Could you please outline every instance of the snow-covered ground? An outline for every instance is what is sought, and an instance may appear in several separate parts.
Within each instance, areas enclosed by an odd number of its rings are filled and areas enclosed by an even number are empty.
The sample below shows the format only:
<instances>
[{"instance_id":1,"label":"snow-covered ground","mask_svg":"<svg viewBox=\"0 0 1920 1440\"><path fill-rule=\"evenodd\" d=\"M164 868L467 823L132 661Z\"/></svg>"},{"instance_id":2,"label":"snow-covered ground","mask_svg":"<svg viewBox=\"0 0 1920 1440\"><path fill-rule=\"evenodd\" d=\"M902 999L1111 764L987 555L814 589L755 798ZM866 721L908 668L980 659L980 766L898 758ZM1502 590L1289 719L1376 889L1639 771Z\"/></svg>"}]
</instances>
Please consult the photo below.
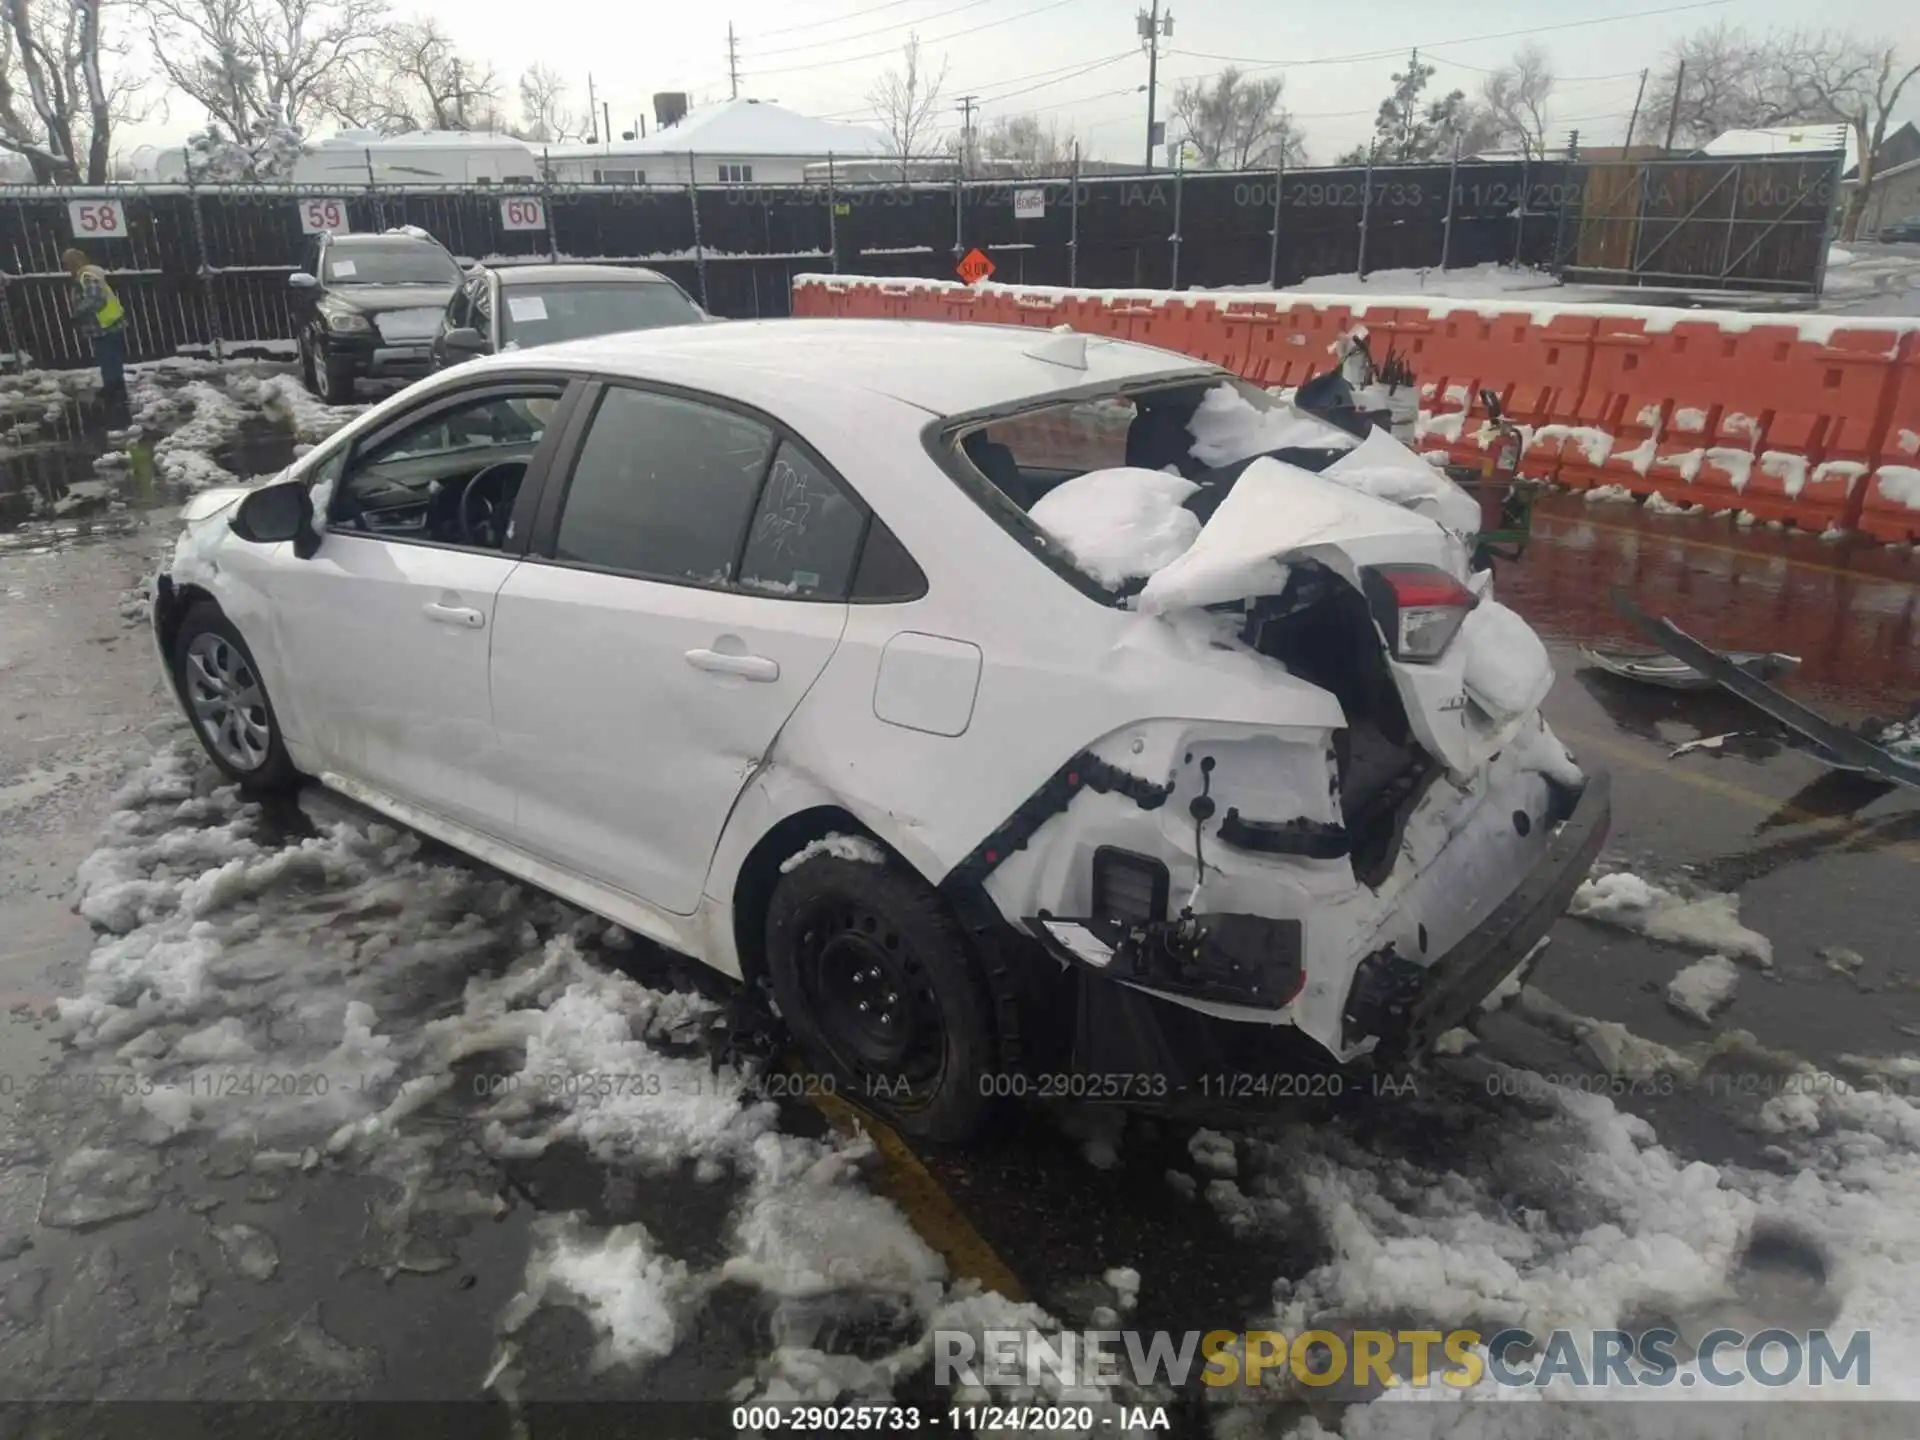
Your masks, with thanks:
<instances>
[{"instance_id":1,"label":"snow-covered ground","mask_svg":"<svg viewBox=\"0 0 1920 1440\"><path fill-rule=\"evenodd\" d=\"M241 1166L294 1183L324 1167L351 1167L386 1178L396 1198L372 1217L369 1230L387 1273L429 1267L448 1218L498 1215L506 1202L463 1174L445 1116L456 1111L495 1160L526 1160L564 1143L639 1181L690 1172L731 1215L718 1263L678 1255L638 1222L598 1227L576 1213L541 1218L520 1284L509 1286L486 1387L510 1400L520 1379L518 1335L541 1306L570 1306L593 1324L603 1365L638 1367L669 1361L717 1286L747 1286L770 1306L772 1344L738 1399L877 1401L928 1361L931 1331L1057 1327L1042 1311L951 1280L944 1262L863 1176L874 1149L864 1134L796 1137L738 1067L709 1063L705 1036L718 1007L693 991L654 988L585 958L583 949L632 951L625 934L501 878L426 859L419 839L376 823L317 816L309 834L287 833L215 776L182 726L126 779L98 847L78 869L76 907L101 934L75 996L59 1003L60 1025L87 1071L120 1075L118 1112L56 1160L41 1211L43 1225L96 1225L151 1209L185 1138L237 1153ZM220 1241L238 1273L272 1274L272 1240L243 1226ZM856 1324L866 1332L859 1354L836 1350L835 1333ZM1104 1406L1106 1389L1054 1386L1057 1392ZM294 1077L263 1090L262 1076Z\"/></svg>"},{"instance_id":2,"label":"snow-covered ground","mask_svg":"<svg viewBox=\"0 0 1920 1440\"><path fill-rule=\"evenodd\" d=\"M1551 273L1533 268L1493 264L1448 269L1428 268L1375 270L1363 278L1351 273L1313 276L1297 284L1281 287L1284 292L1316 295L1399 296L1427 295L1462 300L1484 299L1529 302L1672 305L1716 304L1747 311L1774 308L1806 309L1865 315L1920 316L1920 246L1882 246L1862 241L1845 249L1832 248L1824 290L1817 305L1809 308L1803 299L1789 300L1743 294L1735 296L1591 284L1558 282ZM1265 285L1223 288L1266 290Z\"/></svg>"}]
</instances>

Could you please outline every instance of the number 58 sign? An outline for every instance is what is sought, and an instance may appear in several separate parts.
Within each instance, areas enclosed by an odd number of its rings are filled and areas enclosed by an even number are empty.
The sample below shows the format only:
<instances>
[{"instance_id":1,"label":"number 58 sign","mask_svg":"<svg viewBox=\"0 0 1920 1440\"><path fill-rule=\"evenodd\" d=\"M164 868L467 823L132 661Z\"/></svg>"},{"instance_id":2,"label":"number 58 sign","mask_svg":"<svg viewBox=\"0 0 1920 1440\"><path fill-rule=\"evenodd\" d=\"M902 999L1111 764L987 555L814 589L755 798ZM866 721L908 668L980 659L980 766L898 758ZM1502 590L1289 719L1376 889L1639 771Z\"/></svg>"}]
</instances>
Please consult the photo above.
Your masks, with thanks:
<instances>
[{"instance_id":1,"label":"number 58 sign","mask_svg":"<svg viewBox=\"0 0 1920 1440\"><path fill-rule=\"evenodd\" d=\"M350 225L346 201L337 198L307 197L298 201L297 205L302 231L307 234L331 233L336 234L350 234Z\"/></svg>"},{"instance_id":2,"label":"number 58 sign","mask_svg":"<svg viewBox=\"0 0 1920 1440\"><path fill-rule=\"evenodd\" d=\"M119 200L74 200L69 203L70 221L75 238L126 238L128 234L124 209Z\"/></svg>"}]
</instances>

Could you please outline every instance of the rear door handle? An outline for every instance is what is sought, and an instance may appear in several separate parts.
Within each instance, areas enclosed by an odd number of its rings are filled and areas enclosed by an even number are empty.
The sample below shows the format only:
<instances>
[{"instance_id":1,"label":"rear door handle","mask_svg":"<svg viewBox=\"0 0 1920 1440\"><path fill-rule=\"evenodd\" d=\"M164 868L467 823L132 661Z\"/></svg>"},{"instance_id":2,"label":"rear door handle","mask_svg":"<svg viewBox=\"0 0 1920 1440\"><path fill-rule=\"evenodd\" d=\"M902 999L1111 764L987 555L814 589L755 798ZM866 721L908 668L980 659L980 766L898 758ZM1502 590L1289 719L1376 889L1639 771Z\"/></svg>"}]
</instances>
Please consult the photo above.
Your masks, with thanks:
<instances>
[{"instance_id":1,"label":"rear door handle","mask_svg":"<svg viewBox=\"0 0 1920 1440\"><path fill-rule=\"evenodd\" d=\"M758 682L771 682L779 680L780 668L776 661L762 656L729 654L706 649L695 649L685 653L686 660L697 668L714 673L734 675Z\"/></svg>"},{"instance_id":2,"label":"rear door handle","mask_svg":"<svg viewBox=\"0 0 1920 1440\"><path fill-rule=\"evenodd\" d=\"M467 607L445 605L437 602L429 602L423 606L423 613L431 621L463 628L479 629L484 627L485 618L479 610Z\"/></svg>"}]
</instances>

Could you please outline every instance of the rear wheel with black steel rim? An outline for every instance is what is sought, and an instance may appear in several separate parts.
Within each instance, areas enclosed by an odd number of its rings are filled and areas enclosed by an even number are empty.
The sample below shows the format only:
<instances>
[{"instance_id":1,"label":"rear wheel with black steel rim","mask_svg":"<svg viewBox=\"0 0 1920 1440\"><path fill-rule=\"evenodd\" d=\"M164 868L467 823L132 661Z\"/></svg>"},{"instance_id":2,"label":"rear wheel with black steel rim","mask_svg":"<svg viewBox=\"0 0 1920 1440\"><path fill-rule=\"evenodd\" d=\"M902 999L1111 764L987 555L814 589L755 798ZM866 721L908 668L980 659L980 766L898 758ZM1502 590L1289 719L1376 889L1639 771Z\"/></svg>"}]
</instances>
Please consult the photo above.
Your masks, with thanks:
<instances>
[{"instance_id":1,"label":"rear wheel with black steel rim","mask_svg":"<svg viewBox=\"0 0 1920 1440\"><path fill-rule=\"evenodd\" d=\"M282 743L278 722L252 656L235 627L213 603L201 601L186 614L175 638L174 659L177 681L193 727L210 757L229 778L252 791L271 792L295 788L301 779Z\"/></svg>"},{"instance_id":2,"label":"rear wheel with black steel rim","mask_svg":"<svg viewBox=\"0 0 1920 1440\"><path fill-rule=\"evenodd\" d=\"M959 1143L977 1136L991 1114L990 1087L996 1049L984 985L956 923L935 892L917 877L887 866L816 855L782 877L769 904L766 929L769 976L783 1015L808 1057L831 1070L847 1098L873 1109L910 1136Z\"/></svg>"}]
</instances>

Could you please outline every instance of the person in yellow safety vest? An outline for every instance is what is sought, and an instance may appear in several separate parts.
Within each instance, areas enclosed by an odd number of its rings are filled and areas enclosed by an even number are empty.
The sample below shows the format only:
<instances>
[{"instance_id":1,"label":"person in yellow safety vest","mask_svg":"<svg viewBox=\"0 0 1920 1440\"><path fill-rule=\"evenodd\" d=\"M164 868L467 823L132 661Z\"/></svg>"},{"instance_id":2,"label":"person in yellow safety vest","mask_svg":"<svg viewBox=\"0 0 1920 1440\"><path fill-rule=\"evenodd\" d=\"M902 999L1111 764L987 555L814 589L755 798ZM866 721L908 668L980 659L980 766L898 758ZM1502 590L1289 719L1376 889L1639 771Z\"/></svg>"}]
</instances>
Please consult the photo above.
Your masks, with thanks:
<instances>
[{"instance_id":1,"label":"person in yellow safety vest","mask_svg":"<svg viewBox=\"0 0 1920 1440\"><path fill-rule=\"evenodd\" d=\"M71 315L83 334L90 336L102 379L102 399L110 403L124 401L126 394L124 376L125 358L125 311L101 268L90 263L83 252L69 248L62 254L63 263L76 283Z\"/></svg>"}]
</instances>

